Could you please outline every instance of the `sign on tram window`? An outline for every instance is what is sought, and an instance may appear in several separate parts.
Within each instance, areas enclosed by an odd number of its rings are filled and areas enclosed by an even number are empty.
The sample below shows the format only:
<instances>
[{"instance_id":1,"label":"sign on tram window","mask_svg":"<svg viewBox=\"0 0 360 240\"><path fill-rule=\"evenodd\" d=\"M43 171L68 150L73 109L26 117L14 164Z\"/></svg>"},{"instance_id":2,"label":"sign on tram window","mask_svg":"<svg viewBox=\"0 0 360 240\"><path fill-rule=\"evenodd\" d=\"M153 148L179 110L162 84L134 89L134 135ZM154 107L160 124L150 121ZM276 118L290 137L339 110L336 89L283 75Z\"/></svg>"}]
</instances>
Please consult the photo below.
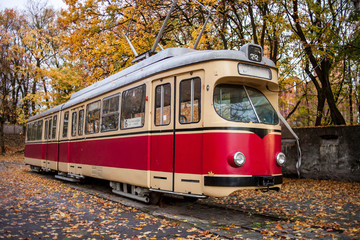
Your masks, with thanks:
<instances>
[{"instance_id":1,"label":"sign on tram window","mask_svg":"<svg viewBox=\"0 0 360 240\"><path fill-rule=\"evenodd\" d=\"M171 109L171 105L170 107L171 101L171 87L169 83L166 84L157 86L155 90L155 125L167 125L170 123Z\"/></svg>"},{"instance_id":2,"label":"sign on tram window","mask_svg":"<svg viewBox=\"0 0 360 240\"><path fill-rule=\"evenodd\" d=\"M86 117L85 128L85 133L87 134L98 133L100 128L100 100L95 102L94 102L87 105Z\"/></svg>"},{"instance_id":3,"label":"sign on tram window","mask_svg":"<svg viewBox=\"0 0 360 240\"><path fill-rule=\"evenodd\" d=\"M180 84L180 112L179 119L180 123L195 123L200 121L201 95L201 82L200 78L195 78L193 79L183 80Z\"/></svg>"},{"instance_id":4,"label":"sign on tram window","mask_svg":"<svg viewBox=\"0 0 360 240\"><path fill-rule=\"evenodd\" d=\"M145 105L146 89L145 84L140 86L123 92L122 96L121 113L121 129L140 127L144 126Z\"/></svg>"},{"instance_id":5,"label":"sign on tram window","mask_svg":"<svg viewBox=\"0 0 360 240\"><path fill-rule=\"evenodd\" d=\"M124 119L124 128L130 128L141 127L142 125L142 117L138 117L136 118L128 119Z\"/></svg>"}]
</instances>

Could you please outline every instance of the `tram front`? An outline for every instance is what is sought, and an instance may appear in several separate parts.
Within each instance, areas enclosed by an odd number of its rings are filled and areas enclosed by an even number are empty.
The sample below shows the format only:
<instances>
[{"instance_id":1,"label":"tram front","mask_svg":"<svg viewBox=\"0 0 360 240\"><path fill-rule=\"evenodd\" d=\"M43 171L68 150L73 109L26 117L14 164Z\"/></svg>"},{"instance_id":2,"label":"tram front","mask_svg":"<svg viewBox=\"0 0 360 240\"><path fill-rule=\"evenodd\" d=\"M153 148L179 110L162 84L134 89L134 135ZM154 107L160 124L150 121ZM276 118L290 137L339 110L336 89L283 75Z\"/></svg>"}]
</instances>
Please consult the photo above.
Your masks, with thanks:
<instances>
[{"instance_id":1,"label":"tram front","mask_svg":"<svg viewBox=\"0 0 360 240\"><path fill-rule=\"evenodd\" d=\"M285 156L281 151L281 129L278 114L278 94L268 88L278 89L277 71L275 67L270 67L262 61L243 61L239 62L231 61L224 61L216 63L213 67L217 73L207 87L209 94L207 101L211 102L208 106L205 120L203 161L204 191L205 195L217 197L226 196L237 190L250 188L268 190L280 190L282 182L282 166L285 162Z\"/></svg>"}]
</instances>

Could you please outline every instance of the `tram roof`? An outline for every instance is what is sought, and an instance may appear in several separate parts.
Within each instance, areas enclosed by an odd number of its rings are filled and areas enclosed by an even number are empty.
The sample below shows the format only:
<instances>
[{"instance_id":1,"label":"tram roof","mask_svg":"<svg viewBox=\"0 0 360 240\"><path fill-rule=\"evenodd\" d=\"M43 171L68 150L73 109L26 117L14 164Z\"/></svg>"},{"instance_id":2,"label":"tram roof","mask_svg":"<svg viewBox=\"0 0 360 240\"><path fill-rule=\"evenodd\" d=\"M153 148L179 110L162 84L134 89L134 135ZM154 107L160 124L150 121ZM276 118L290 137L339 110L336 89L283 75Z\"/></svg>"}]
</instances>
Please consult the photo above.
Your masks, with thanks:
<instances>
[{"instance_id":1,"label":"tram roof","mask_svg":"<svg viewBox=\"0 0 360 240\"><path fill-rule=\"evenodd\" d=\"M261 62L254 62L249 60L244 51L228 50L196 50L185 48L170 48L163 50L152 56L125 69L87 87L73 94L67 103L62 104L29 118L29 122L45 116L73 106L111 91L130 84L159 73L176 68L209 61L218 60L233 60L237 61L250 62L275 68L275 64L270 60L264 57L263 57Z\"/></svg>"}]
</instances>

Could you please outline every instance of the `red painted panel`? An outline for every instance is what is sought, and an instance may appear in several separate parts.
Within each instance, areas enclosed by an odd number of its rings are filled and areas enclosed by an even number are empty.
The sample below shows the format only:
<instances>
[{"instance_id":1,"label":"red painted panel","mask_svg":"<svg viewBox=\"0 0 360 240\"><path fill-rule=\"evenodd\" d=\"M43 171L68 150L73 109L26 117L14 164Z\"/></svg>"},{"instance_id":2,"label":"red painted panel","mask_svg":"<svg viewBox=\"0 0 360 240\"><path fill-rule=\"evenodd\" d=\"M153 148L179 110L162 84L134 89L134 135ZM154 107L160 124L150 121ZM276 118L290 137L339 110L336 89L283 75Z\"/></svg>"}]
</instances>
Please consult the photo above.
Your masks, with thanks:
<instances>
[{"instance_id":1,"label":"red painted panel","mask_svg":"<svg viewBox=\"0 0 360 240\"><path fill-rule=\"evenodd\" d=\"M176 143L175 154L175 172L180 173L201 174L202 167L203 139L203 133L198 133L196 134L176 134L175 145Z\"/></svg>"},{"instance_id":2,"label":"red painted panel","mask_svg":"<svg viewBox=\"0 0 360 240\"><path fill-rule=\"evenodd\" d=\"M56 143L48 143L47 146L47 155L46 159L49 160L53 161L57 161L58 149L58 144Z\"/></svg>"},{"instance_id":3,"label":"red painted panel","mask_svg":"<svg viewBox=\"0 0 360 240\"><path fill-rule=\"evenodd\" d=\"M67 142L61 142L63 143L59 143L59 162L68 162L68 147L69 143Z\"/></svg>"},{"instance_id":4,"label":"red painted panel","mask_svg":"<svg viewBox=\"0 0 360 240\"><path fill-rule=\"evenodd\" d=\"M151 137L151 142L150 163L150 169L154 171L171 172L173 171L173 135L156 135Z\"/></svg>"},{"instance_id":5,"label":"red painted panel","mask_svg":"<svg viewBox=\"0 0 360 240\"><path fill-rule=\"evenodd\" d=\"M268 134L262 139L255 134L245 133L199 133L195 134L176 134L175 173L205 174L212 172L216 174L251 175L262 175L281 174L281 168L276 164L275 155L281 151L281 135ZM172 172L173 139L173 135L151 136L146 136L108 139L90 140L86 140L68 143L64 142L59 144L59 161L63 162L78 163L93 165L133 169ZM25 147L25 157L41 159L45 159L45 144L27 144ZM234 167L227 162L238 150L246 155L246 162L244 166L240 167ZM48 145L48 160L55 160L57 152L57 144L52 143Z\"/></svg>"},{"instance_id":6,"label":"red painted panel","mask_svg":"<svg viewBox=\"0 0 360 240\"><path fill-rule=\"evenodd\" d=\"M25 157L30 158L42 159L42 144L26 144L25 146L25 150L24 155Z\"/></svg>"},{"instance_id":7,"label":"red painted panel","mask_svg":"<svg viewBox=\"0 0 360 240\"><path fill-rule=\"evenodd\" d=\"M277 153L281 151L281 136L279 135L268 134L262 139L255 134L239 133L206 133L204 136L204 155L203 174L210 172L217 174L261 175L281 174L281 167L277 166L275 158ZM243 152L246 158L246 163L241 167L234 167L229 164L227 159L231 159L237 151Z\"/></svg>"},{"instance_id":8,"label":"red painted panel","mask_svg":"<svg viewBox=\"0 0 360 240\"><path fill-rule=\"evenodd\" d=\"M69 152L66 147L67 143L61 143L60 148L60 154L59 161L73 163L78 163L91 165L113 167L133 169L144 170L149 170L148 155L148 146L149 136L141 136L139 137L135 137L94 140L88 140L68 143L69 145ZM70 155L67 161L67 154Z\"/></svg>"}]
</instances>

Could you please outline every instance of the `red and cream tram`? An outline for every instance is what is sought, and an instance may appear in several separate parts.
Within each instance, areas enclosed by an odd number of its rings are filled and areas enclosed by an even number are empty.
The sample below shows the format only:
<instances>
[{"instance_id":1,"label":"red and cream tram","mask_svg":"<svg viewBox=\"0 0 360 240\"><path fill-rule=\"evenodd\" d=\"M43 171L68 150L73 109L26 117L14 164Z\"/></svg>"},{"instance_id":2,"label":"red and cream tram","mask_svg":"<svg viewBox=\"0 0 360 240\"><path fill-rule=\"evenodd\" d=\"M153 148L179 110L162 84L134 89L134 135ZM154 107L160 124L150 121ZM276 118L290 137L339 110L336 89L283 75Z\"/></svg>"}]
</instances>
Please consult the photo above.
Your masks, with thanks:
<instances>
[{"instance_id":1,"label":"red and cream tram","mask_svg":"<svg viewBox=\"0 0 360 240\"><path fill-rule=\"evenodd\" d=\"M282 181L281 165L285 162L285 157L281 150L281 130L278 115L278 94L267 90L267 86L274 90L278 88L277 71L273 62L263 56L261 47L254 44L246 44L240 51L226 50L216 50L202 51L179 48L166 49L124 70L73 94L68 102L32 117L28 120L25 153L25 162L35 171L55 171L57 178L74 181L87 177L109 180L114 192L126 196L147 202L158 193L169 193L200 198L208 196L215 197L226 196L235 191L246 188L261 189L280 189Z\"/></svg>"}]
</instances>

